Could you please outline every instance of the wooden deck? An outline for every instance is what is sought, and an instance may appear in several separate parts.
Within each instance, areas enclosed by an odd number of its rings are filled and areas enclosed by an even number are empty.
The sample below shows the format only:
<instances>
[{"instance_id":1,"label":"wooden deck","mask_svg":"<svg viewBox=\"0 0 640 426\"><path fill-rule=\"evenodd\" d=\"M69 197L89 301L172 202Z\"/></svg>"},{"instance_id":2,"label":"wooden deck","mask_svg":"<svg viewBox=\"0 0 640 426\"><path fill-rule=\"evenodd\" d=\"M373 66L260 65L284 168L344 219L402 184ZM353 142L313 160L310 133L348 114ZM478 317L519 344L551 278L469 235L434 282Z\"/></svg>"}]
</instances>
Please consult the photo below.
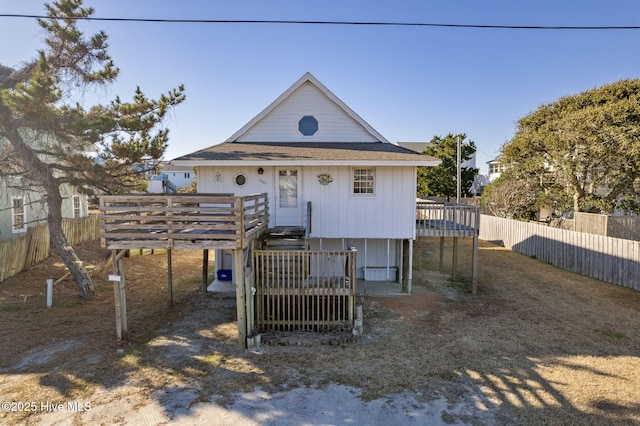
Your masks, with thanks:
<instances>
[{"instance_id":1,"label":"wooden deck","mask_svg":"<svg viewBox=\"0 0 640 426\"><path fill-rule=\"evenodd\" d=\"M448 203L438 203L418 201L416 205L416 236L439 237L477 237L479 233L480 209L478 206L473 206L464 204Z\"/></svg>"},{"instance_id":2,"label":"wooden deck","mask_svg":"<svg viewBox=\"0 0 640 426\"><path fill-rule=\"evenodd\" d=\"M247 242L259 235L267 229L269 215L267 193L239 197L226 194L189 194L149 195L143 194L116 196L101 196L100 201L101 241L103 247L110 249L154 249L158 248L219 249L237 249L246 247Z\"/></svg>"},{"instance_id":3,"label":"wooden deck","mask_svg":"<svg viewBox=\"0 0 640 426\"><path fill-rule=\"evenodd\" d=\"M473 237L471 270L472 282L472 293L476 295L477 287L478 240L480 225L480 208L477 206L453 203L440 203L425 201L416 201L416 237L440 237L440 254L439 269L443 271L444 257L444 237L453 237L453 254L452 277L454 281L457 277L458 249L458 237Z\"/></svg>"}]
</instances>

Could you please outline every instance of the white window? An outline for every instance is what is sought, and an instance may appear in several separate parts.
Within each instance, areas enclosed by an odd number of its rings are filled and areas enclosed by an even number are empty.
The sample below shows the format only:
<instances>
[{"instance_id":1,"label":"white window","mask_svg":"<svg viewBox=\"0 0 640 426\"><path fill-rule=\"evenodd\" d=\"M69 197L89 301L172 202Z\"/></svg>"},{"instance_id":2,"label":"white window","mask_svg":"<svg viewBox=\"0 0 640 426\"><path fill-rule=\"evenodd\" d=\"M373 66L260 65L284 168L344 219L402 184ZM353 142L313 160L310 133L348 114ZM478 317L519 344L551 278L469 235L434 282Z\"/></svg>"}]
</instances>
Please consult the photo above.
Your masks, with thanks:
<instances>
[{"instance_id":1,"label":"white window","mask_svg":"<svg viewBox=\"0 0 640 426\"><path fill-rule=\"evenodd\" d=\"M375 193L375 169L371 168L353 168L353 189L352 193L356 196L373 196Z\"/></svg>"},{"instance_id":2,"label":"white window","mask_svg":"<svg viewBox=\"0 0 640 426\"><path fill-rule=\"evenodd\" d=\"M75 195L72 197L73 205L73 216L74 218L81 217L82 215L82 211L81 198L79 195Z\"/></svg>"},{"instance_id":3,"label":"white window","mask_svg":"<svg viewBox=\"0 0 640 426\"><path fill-rule=\"evenodd\" d=\"M12 197L12 207L11 211L12 215L12 232L17 233L26 231L27 228L26 223L26 217L24 201L24 197Z\"/></svg>"}]
</instances>

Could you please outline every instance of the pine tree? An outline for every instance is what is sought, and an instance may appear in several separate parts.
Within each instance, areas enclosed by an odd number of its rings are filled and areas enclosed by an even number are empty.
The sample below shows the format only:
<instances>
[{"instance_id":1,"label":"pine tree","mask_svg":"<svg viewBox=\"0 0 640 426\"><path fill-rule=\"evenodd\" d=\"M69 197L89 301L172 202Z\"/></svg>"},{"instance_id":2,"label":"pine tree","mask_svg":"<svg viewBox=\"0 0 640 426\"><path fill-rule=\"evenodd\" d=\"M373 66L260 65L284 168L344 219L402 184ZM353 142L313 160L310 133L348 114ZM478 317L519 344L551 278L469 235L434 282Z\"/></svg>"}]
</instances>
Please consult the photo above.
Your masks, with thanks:
<instances>
[{"instance_id":1,"label":"pine tree","mask_svg":"<svg viewBox=\"0 0 640 426\"><path fill-rule=\"evenodd\" d=\"M138 87L131 102L123 102L119 97L106 105L84 106L74 101L86 90L111 84L119 73L108 53L107 36L103 31L87 38L78 25L79 21L93 14L93 8L82 8L82 0L60 0L46 5L48 18L38 20L45 32L44 47L33 60L16 70L0 66L0 176L20 176L23 183L32 189L39 188L46 196L49 230L52 244L77 282L81 297L90 298L94 290L90 278L62 231L62 187L68 185L86 194L103 193L116 194L142 189L145 173L156 166L164 154L168 140L168 129L161 127L167 110L185 100L183 85L168 92L156 100L147 98Z\"/></svg>"}]
</instances>

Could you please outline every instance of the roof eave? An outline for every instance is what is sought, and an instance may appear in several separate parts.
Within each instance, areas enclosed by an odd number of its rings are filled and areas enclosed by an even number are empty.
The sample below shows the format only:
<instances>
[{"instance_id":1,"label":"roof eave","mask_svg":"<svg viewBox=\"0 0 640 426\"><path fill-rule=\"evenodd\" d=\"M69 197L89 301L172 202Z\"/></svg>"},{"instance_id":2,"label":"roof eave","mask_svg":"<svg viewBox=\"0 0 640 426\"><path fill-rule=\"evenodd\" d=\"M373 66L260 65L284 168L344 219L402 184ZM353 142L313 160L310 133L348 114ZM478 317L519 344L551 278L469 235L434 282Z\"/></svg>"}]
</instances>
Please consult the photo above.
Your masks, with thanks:
<instances>
[{"instance_id":1,"label":"roof eave","mask_svg":"<svg viewBox=\"0 0 640 426\"><path fill-rule=\"evenodd\" d=\"M259 160L172 160L177 164L183 166L198 167L215 166L219 167L228 166L238 167L245 166L278 166L359 166L394 167L400 166L409 167L433 167L437 166L442 162L439 160L420 160L414 161L392 160L387 161L373 160L276 160L271 161Z\"/></svg>"}]
</instances>

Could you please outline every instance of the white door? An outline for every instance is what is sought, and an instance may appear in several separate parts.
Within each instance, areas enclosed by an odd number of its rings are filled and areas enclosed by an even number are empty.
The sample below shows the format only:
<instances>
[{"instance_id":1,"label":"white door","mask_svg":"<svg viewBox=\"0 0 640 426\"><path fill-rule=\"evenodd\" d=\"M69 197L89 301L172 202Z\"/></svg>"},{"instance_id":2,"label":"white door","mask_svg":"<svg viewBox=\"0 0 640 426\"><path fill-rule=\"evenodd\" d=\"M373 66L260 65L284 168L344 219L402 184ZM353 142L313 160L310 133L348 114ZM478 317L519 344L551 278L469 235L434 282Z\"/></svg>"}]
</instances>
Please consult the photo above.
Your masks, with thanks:
<instances>
[{"instance_id":1,"label":"white door","mask_svg":"<svg viewBox=\"0 0 640 426\"><path fill-rule=\"evenodd\" d=\"M302 226L302 214L300 197L301 193L301 178L299 169L276 168L276 185L275 192L276 196L275 215L275 220L276 226Z\"/></svg>"}]
</instances>

